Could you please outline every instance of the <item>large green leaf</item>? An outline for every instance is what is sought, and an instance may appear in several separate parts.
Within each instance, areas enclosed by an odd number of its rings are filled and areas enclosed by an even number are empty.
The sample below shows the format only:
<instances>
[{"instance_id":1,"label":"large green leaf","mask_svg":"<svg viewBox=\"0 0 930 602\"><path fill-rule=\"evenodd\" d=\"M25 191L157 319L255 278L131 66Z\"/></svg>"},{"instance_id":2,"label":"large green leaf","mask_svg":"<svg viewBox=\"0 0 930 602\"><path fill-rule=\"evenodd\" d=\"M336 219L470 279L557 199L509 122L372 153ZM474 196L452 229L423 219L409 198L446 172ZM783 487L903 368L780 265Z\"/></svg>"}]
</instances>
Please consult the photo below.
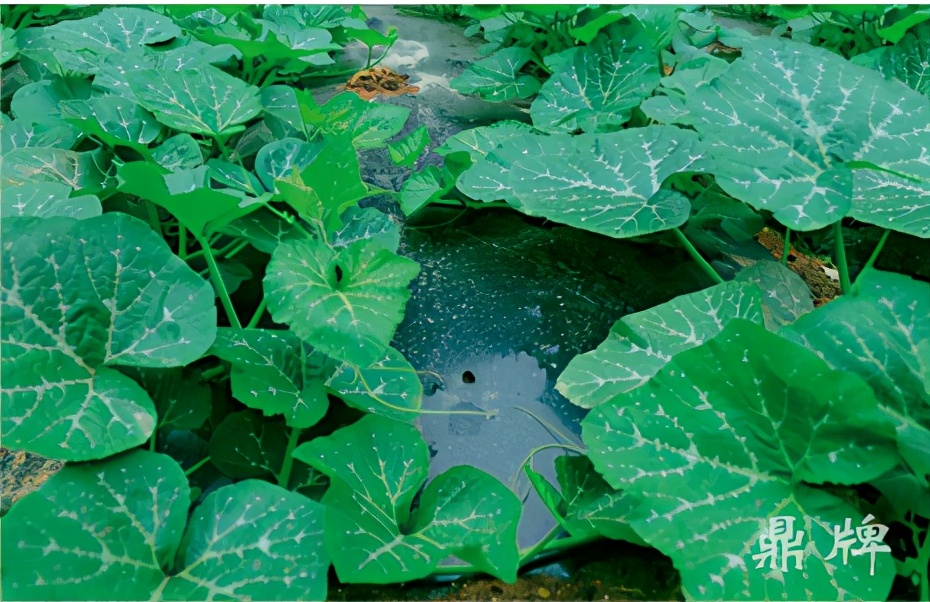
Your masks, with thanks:
<instances>
[{"instance_id":1,"label":"large green leaf","mask_svg":"<svg viewBox=\"0 0 930 602\"><path fill-rule=\"evenodd\" d=\"M844 499L817 487L823 483L856 484L878 476L897 463L893 423L881 412L870 388L858 375L833 371L816 355L757 325L734 319L715 339L675 356L649 383L593 410L583 421L583 437L594 465L612 487L621 488L636 501L629 523L649 544L671 557L680 573L685 597L699 599L886 599L896 572L890 554L874 557L874 574L869 574L870 558L854 555L847 564L845 554L833 555L834 529L862 521L861 513ZM781 516L796 524L800 540L791 532L782 548L769 521L777 521ZM776 558L764 554L768 538L774 539ZM789 556L797 555L797 568Z\"/></svg>"},{"instance_id":2,"label":"large green leaf","mask_svg":"<svg viewBox=\"0 0 930 602\"><path fill-rule=\"evenodd\" d=\"M130 100L116 96L106 96L83 100L64 101L60 104L62 117L86 133L94 136L110 146L124 145L143 150L158 137L162 130L161 124L156 121L153 115Z\"/></svg>"},{"instance_id":3,"label":"large green leaf","mask_svg":"<svg viewBox=\"0 0 930 602\"><path fill-rule=\"evenodd\" d=\"M417 418L423 396L423 387L418 372L401 353L392 347L388 347L383 358L367 366L359 366L346 362L336 369L326 384L342 399L349 405L371 413L385 416L404 422L412 422Z\"/></svg>"},{"instance_id":4,"label":"large green leaf","mask_svg":"<svg viewBox=\"0 0 930 602\"><path fill-rule=\"evenodd\" d=\"M68 185L54 182L38 182L14 187L3 187L0 199L0 212L5 217L15 216L26 217L50 217L59 216L80 219L97 216L102 213L102 207L98 198L92 195L69 198L72 190Z\"/></svg>"},{"instance_id":5,"label":"large green leaf","mask_svg":"<svg viewBox=\"0 0 930 602\"><path fill-rule=\"evenodd\" d=\"M396 252L400 244L400 232L398 226L390 216L377 208L371 207L362 208L357 206L348 207L342 217L345 222L342 228L335 232L331 242L334 247L346 247L358 241L369 240L376 241L387 249Z\"/></svg>"},{"instance_id":6,"label":"large green leaf","mask_svg":"<svg viewBox=\"0 0 930 602\"><path fill-rule=\"evenodd\" d=\"M16 38L16 31L5 26L0 28L0 64L4 64L16 57L19 52L18 44Z\"/></svg>"},{"instance_id":7,"label":"large green leaf","mask_svg":"<svg viewBox=\"0 0 930 602\"><path fill-rule=\"evenodd\" d=\"M58 65L60 70L89 75L98 73L106 57L123 54L133 50L168 41L181 34L181 29L169 18L148 10L132 7L108 8L91 17L77 20L63 20L51 26L25 29L18 37L22 54L48 66Z\"/></svg>"},{"instance_id":8,"label":"large green leaf","mask_svg":"<svg viewBox=\"0 0 930 602\"><path fill-rule=\"evenodd\" d=\"M151 150L151 155L154 161L163 167L171 171L182 169L193 169L203 164L203 154L199 144L188 134L179 134L165 140L161 145Z\"/></svg>"},{"instance_id":9,"label":"large green leaf","mask_svg":"<svg viewBox=\"0 0 930 602\"><path fill-rule=\"evenodd\" d=\"M73 148L78 139L81 138L81 133L78 129L63 121L57 120L51 120L41 123L18 119L14 120L9 119L5 114L0 114L0 120L2 120L2 131L0 131L0 152L4 156L15 149L33 147L52 147L67 150Z\"/></svg>"},{"instance_id":10,"label":"large green leaf","mask_svg":"<svg viewBox=\"0 0 930 602\"><path fill-rule=\"evenodd\" d=\"M677 192L659 189L665 178L677 172L703 169L702 148L694 133L668 126L653 126L606 134L593 134L570 137L527 135L510 138L462 174L458 181L459 188L471 197L486 200L504 199L525 213L618 238L642 235L676 227L684 223L690 214L690 204L687 198Z\"/></svg>"},{"instance_id":11,"label":"large green leaf","mask_svg":"<svg viewBox=\"0 0 930 602\"><path fill-rule=\"evenodd\" d=\"M684 114L677 120L693 124L710 145L710 153L716 160L717 183L730 194L759 209L770 210L780 222L796 230L811 230L831 224L847 215L869 223L923 237L930 237L930 210L922 201L930 191L930 165L925 156L930 143L930 107L926 97L861 66L853 65L824 49L776 38L755 38L744 46L742 56L716 78L688 89L679 98ZM673 74L669 86L675 87Z\"/></svg>"},{"instance_id":12,"label":"large green leaf","mask_svg":"<svg viewBox=\"0 0 930 602\"><path fill-rule=\"evenodd\" d=\"M138 161L124 164L118 167L119 190L150 201L166 209L197 236L204 236L220 229L231 221L263 207L266 198L254 198L232 189L218 190L207 187L208 167L203 166L194 170L176 169L172 174L165 174L163 169L156 164Z\"/></svg>"},{"instance_id":13,"label":"large green leaf","mask_svg":"<svg viewBox=\"0 0 930 602\"><path fill-rule=\"evenodd\" d=\"M329 406L325 381L333 374L336 365L321 354L316 353L289 331L270 331L259 329L238 330L221 328L211 352L221 358L232 363L231 382L233 396L249 407L262 411L268 416L282 414L290 427L309 428L322 418Z\"/></svg>"},{"instance_id":14,"label":"large green leaf","mask_svg":"<svg viewBox=\"0 0 930 602\"><path fill-rule=\"evenodd\" d=\"M283 138L272 142L262 147L255 156L255 172L268 191L275 191L274 180L281 178L290 179L294 170L300 171L313 161L320 152L324 144L316 143L309 143L296 138Z\"/></svg>"},{"instance_id":15,"label":"large green leaf","mask_svg":"<svg viewBox=\"0 0 930 602\"><path fill-rule=\"evenodd\" d=\"M155 411L150 397L132 380L110 366L180 366L196 360L209 348L215 336L216 312L211 287L171 252L166 243L145 223L119 212L81 220L62 218L3 218L2 325L3 436L5 445L65 460L85 460L105 457L145 442L155 426Z\"/></svg>"},{"instance_id":16,"label":"large green leaf","mask_svg":"<svg viewBox=\"0 0 930 602\"><path fill-rule=\"evenodd\" d=\"M551 132L604 132L617 131L630 119L631 113L659 84L660 76L658 60L651 41L642 33L632 28L610 29L601 35L591 44L572 54L572 58L555 71L541 88L531 107L531 114L535 128Z\"/></svg>"},{"instance_id":17,"label":"large green leaf","mask_svg":"<svg viewBox=\"0 0 930 602\"><path fill-rule=\"evenodd\" d=\"M888 79L895 79L905 83L914 90L930 98L930 24L922 24L893 46L889 47L881 47L873 51L854 57L853 62L857 64L862 64L878 70Z\"/></svg>"},{"instance_id":18,"label":"large green leaf","mask_svg":"<svg viewBox=\"0 0 930 602\"><path fill-rule=\"evenodd\" d=\"M754 284L732 282L714 286L694 293L678 297L666 303L622 318L613 325L607 339L596 350L574 357L559 377L556 388L576 405L588 408L597 406L645 384L678 353L700 345L717 335L731 319L740 318L761 324L763 319L761 292Z\"/></svg>"},{"instance_id":19,"label":"large green leaf","mask_svg":"<svg viewBox=\"0 0 930 602\"><path fill-rule=\"evenodd\" d=\"M104 188L110 155L102 149L91 151L79 152L54 148L21 148L12 151L4 156L0 171L3 187L26 185L42 181L65 184L75 190L90 194L95 194Z\"/></svg>"},{"instance_id":20,"label":"large green leaf","mask_svg":"<svg viewBox=\"0 0 930 602\"><path fill-rule=\"evenodd\" d=\"M298 447L293 455L328 475L332 483L321 501L327 506L326 542L341 582L383 583L407 581L428 576L441 560L454 555L506 581L513 582L516 578L518 558L516 531L522 505L515 495L493 477L470 466L455 467L434 479L421 494L416 512L411 517L411 504L428 476L429 448L415 427L381 417L368 415L352 425Z\"/></svg>"},{"instance_id":21,"label":"large green leaf","mask_svg":"<svg viewBox=\"0 0 930 602\"><path fill-rule=\"evenodd\" d=\"M87 100L94 94L91 84L84 78L70 77L55 77L28 84L16 90L10 102L10 112L19 121L26 123L35 123L54 124L61 123L61 103L70 100Z\"/></svg>"},{"instance_id":22,"label":"large green leaf","mask_svg":"<svg viewBox=\"0 0 930 602\"><path fill-rule=\"evenodd\" d=\"M380 358L403 316L404 306L410 294L407 285L419 272L418 263L394 254L373 241L360 241L343 248L336 249L319 240L297 240L280 243L276 248L267 269L264 284L269 310L275 321L289 325L296 334L319 350L335 358L365 365Z\"/></svg>"},{"instance_id":23,"label":"large green leaf","mask_svg":"<svg viewBox=\"0 0 930 602\"><path fill-rule=\"evenodd\" d=\"M261 481L247 481L224 487L210 494L193 512L189 520L190 488L181 467L166 455L135 451L103 462L65 466L38 491L14 506L4 520L3 554L4 558L3 587L9 599L38 600L260 599L269 600L326 599L328 558L323 546L324 508L307 498Z\"/></svg>"},{"instance_id":24,"label":"large green leaf","mask_svg":"<svg viewBox=\"0 0 930 602\"><path fill-rule=\"evenodd\" d=\"M258 89L210 65L176 71L143 70L126 73L129 85L139 104L153 113L164 124L180 131L217 137L234 133L236 127L257 116L262 110Z\"/></svg>"},{"instance_id":25,"label":"large green leaf","mask_svg":"<svg viewBox=\"0 0 930 602\"><path fill-rule=\"evenodd\" d=\"M841 297L800 318L785 330L785 335L798 340L822 357L831 367L859 374L870 384L878 397L884 412L897 426L898 445L904 458L926 490L930 472L930 350L930 285L899 274L869 270L858 277L854 293Z\"/></svg>"},{"instance_id":26,"label":"large green leaf","mask_svg":"<svg viewBox=\"0 0 930 602\"><path fill-rule=\"evenodd\" d=\"M451 81L452 88L463 94L474 94L485 100L502 102L518 98L527 98L540 90L540 82L533 76L519 73L523 66L531 60L533 53L532 49L516 46L512 46L498 51L489 57L472 64L460 75Z\"/></svg>"}]
</instances>

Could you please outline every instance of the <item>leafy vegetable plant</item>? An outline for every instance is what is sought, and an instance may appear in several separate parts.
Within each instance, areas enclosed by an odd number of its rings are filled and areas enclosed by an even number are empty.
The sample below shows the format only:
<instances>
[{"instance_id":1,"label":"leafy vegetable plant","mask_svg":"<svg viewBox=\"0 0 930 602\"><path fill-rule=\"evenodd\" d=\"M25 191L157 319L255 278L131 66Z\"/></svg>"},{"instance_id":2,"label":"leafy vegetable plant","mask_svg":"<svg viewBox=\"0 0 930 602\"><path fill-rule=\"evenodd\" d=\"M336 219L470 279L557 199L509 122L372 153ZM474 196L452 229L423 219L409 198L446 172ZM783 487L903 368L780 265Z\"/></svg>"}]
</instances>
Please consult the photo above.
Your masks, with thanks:
<instances>
[{"instance_id":1,"label":"leafy vegetable plant","mask_svg":"<svg viewBox=\"0 0 930 602\"><path fill-rule=\"evenodd\" d=\"M930 13L919 7L767 7L757 15L776 29L763 37L720 25L712 11L673 6L532 6L458 7L470 34L485 37L482 57L453 81L454 89L491 101L525 103L529 122L505 121L460 131L434 149L444 162L411 173L398 194L365 183L359 152L377 150L409 170L432 144L424 126L401 136L410 110L341 93L321 105L306 88L319 78L348 76L342 54L350 43L368 48L369 66L383 58L398 32L369 29L362 9L331 6L2 7L1 255L3 445L68 463L4 518L2 585L9 599L324 599L331 565L343 583L392 583L445 574L486 573L511 582L533 560L604 537L655 547L674 561L687 599L886 599L894 589L930 597L930 284L875 266L890 231L930 239L930 125L926 46ZM681 246L706 276L708 287L619 319L599 347L574 358L558 378L556 389L588 413L582 424L583 447L557 459L552 483L527 460L523 468L558 525L534 546L517 548L522 502L506 484L471 466L456 466L429 480L430 453L417 424L425 388L414 365L390 345L420 266L400 254L401 230L393 217L360 202L376 195L394 196L411 221L434 205L479 209L504 206L532 217L610 237ZM712 262L767 226L785 231L784 264L794 235L830 228L842 296L815 309L807 285L784 265L764 261L725 279ZM879 243L858 275L847 266L845 231L866 226L884 229Z\"/></svg>"}]
</instances>

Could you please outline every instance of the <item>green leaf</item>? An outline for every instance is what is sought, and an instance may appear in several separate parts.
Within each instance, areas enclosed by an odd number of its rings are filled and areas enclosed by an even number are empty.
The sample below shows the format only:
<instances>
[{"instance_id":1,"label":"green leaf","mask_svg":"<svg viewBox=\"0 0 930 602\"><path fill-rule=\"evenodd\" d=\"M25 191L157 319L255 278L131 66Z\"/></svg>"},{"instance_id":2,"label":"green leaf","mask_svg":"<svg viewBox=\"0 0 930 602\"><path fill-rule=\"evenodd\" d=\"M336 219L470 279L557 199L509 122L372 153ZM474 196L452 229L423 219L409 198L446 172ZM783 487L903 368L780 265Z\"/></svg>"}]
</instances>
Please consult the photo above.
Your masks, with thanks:
<instances>
[{"instance_id":1,"label":"green leaf","mask_svg":"<svg viewBox=\"0 0 930 602\"><path fill-rule=\"evenodd\" d=\"M294 136L299 133L304 134L304 127L295 91L291 86L281 85L272 85L261 90L261 100L263 107L264 121L276 139Z\"/></svg>"},{"instance_id":2,"label":"green leaf","mask_svg":"<svg viewBox=\"0 0 930 602\"><path fill-rule=\"evenodd\" d=\"M155 140L161 133L163 127L155 119L153 115L130 100L116 96L95 97L88 100L76 100L64 101L60 104L62 117L85 133L96 137L109 146L125 145L143 151L147 150L147 145Z\"/></svg>"},{"instance_id":3,"label":"green leaf","mask_svg":"<svg viewBox=\"0 0 930 602\"><path fill-rule=\"evenodd\" d=\"M532 126L516 121L505 120L496 122L490 125L464 130L449 137L441 146L436 149L436 153L448 157L451 153L462 152L468 153L473 161L485 156L505 142L511 139L517 138L538 132Z\"/></svg>"},{"instance_id":4,"label":"green leaf","mask_svg":"<svg viewBox=\"0 0 930 602\"><path fill-rule=\"evenodd\" d=\"M23 120L11 120L4 114L0 114L2 121L2 131L0 131L0 151L4 156L15 149L35 147L52 147L67 150L72 148L81 136L81 132L76 128L65 122L53 120L43 123L29 123Z\"/></svg>"},{"instance_id":5,"label":"green leaf","mask_svg":"<svg viewBox=\"0 0 930 602\"><path fill-rule=\"evenodd\" d=\"M370 413L384 416L403 422L412 422L417 419L423 396L423 387L418 373L406 358L394 348L388 347L383 358L367 366L360 366L345 362L332 375L326 383L338 396L351 406Z\"/></svg>"},{"instance_id":6,"label":"green leaf","mask_svg":"<svg viewBox=\"0 0 930 602\"><path fill-rule=\"evenodd\" d=\"M3 587L9 597L26 600L71 599L212 599L217 598L273 600L326 598L328 559L323 547L322 526L325 508L303 496L260 481L248 481L224 487L210 494L193 512L188 523L191 490L180 466L166 455L135 451L100 463L67 465L24 503L15 504L4 520L3 554L4 558ZM73 508L75 500L81 500L80 512Z\"/></svg>"},{"instance_id":7,"label":"green leaf","mask_svg":"<svg viewBox=\"0 0 930 602\"><path fill-rule=\"evenodd\" d=\"M870 559L855 556L846 564L843 553L828 559L834 544L833 527L861 523L861 514L851 504L819 487L822 483L856 484L878 476L895 465L894 426L879 410L876 398L865 382L854 374L832 371L819 357L757 325L734 319L715 339L677 355L647 384L594 409L583 421L583 437L593 464L611 486L623 489L635 502L629 523L644 540L672 559L681 575L683 592L687 598L716 599L810 598L831 599L846 596L884 600L896 573L891 555L875 557L875 574L864 578ZM804 538L780 552L796 549L800 567L782 556L783 570L766 570L761 537L775 517L789 517Z\"/></svg>"},{"instance_id":8,"label":"green leaf","mask_svg":"<svg viewBox=\"0 0 930 602\"><path fill-rule=\"evenodd\" d=\"M428 576L441 560L454 555L508 582L515 581L519 555L517 549L516 532L521 506L515 495L493 477L470 466L455 467L434 479L423 491L415 514L411 517L411 505L428 474L429 454L428 447L415 427L377 416L368 415L352 425L299 446L293 456L330 476L331 484L322 500L327 507L326 542L341 582L387 583L411 580Z\"/></svg>"},{"instance_id":9,"label":"green leaf","mask_svg":"<svg viewBox=\"0 0 930 602\"><path fill-rule=\"evenodd\" d=\"M203 164L203 156L200 146L189 134L178 134L166 140L159 146L151 150L151 155L154 161L170 171L185 169L193 169Z\"/></svg>"},{"instance_id":10,"label":"green leaf","mask_svg":"<svg viewBox=\"0 0 930 602\"><path fill-rule=\"evenodd\" d=\"M560 67L542 86L531 107L531 114L535 127L548 132L604 132L617 131L630 119L632 111L659 86L660 75L658 62L650 40L641 31L629 28L613 28L600 36L591 44L574 53L572 59Z\"/></svg>"},{"instance_id":11,"label":"green leaf","mask_svg":"<svg viewBox=\"0 0 930 602\"><path fill-rule=\"evenodd\" d=\"M866 54L854 57L853 62L876 69L887 79L895 79L903 82L916 91L926 96L930 97L930 30L930 24L923 24L906 35L896 45L889 47L882 47Z\"/></svg>"},{"instance_id":12,"label":"green leaf","mask_svg":"<svg viewBox=\"0 0 930 602\"><path fill-rule=\"evenodd\" d=\"M391 158L394 163L400 166L407 167L412 167L430 142L428 130L423 124L403 138L388 145L388 150Z\"/></svg>"},{"instance_id":13,"label":"green leaf","mask_svg":"<svg viewBox=\"0 0 930 602\"><path fill-rule=\"evenodd\" d=\"M183 132L203 134L214 138L234 133L236 127L257 116L262 110L258 89L214 67L208 65L193 69L174 71L143 70L126 73L129 85L139 104L153 113L158 120L168 126Z\"/></svg>"},{"instance_id":14,"label":"green leaf","mask_svg":"<svg viewBox=\"0 0 930 602\"><path fill-rule=\"evenodd\" d=\"M217 338L211 351L214 355L232 363L231 384L233 396L249 407L262 411L266 416L283 415L289 427L304 429L314 425L324 416L329 406L325 382L334 372L337 365L321 354L315 353L291 332L256 329L240 330L223 328L218 330Z\"/></svg>"},{"instance_id":15,"label":"green leaf","mask_svg":"<svg viewBox=\"0 0 930 602\"><path fill-rule=\"evenodd\" d=\"M781 327L791 323L814 309L812 293L805 281L791 269L775 261L759 261L753 265L740 271L736 278L736 281L756 284L762 292L761 298L764 323L769 330L776 331Z\"/></svg>"},{"instance_id":16,"label":"green leaf","mask_svg":"<svg viewBox=\"0 0 930 602\"><path fill-rule=\"evenodd\" d=\"M399 199L400 205L405 215L409 217L421 208L439 199L454 187L454 183L444 181L442 172L436 166L428 166L424 169L413 173L404 183L401 189Z\"/></svg>"},{"instance_id":17,"label":"green leaf","mask_svg":"<svg viewBox=\"0 0 930 602\"><path fill-rule=\"evenodd\" d=\"M485 100L496 102L503 102L518 98L528 98L540 90L541 83L533 76L519 73L523 66L531 60L533 53L531 49L517 46L513 46L498 51L489 57L472 64L460 75L451 81L451 88L463 94L474 94Z\"/></svg>"},{"instance_id":18,"label":"green leaf","mask_svg":"<svg viewBox=\"0 0 930 602\"><path fill-rule=\"evenodd\" d=\"M0 212L5 217L15 216L24 217L52 217L59 216L83 219L100 215L102 211L101 203L96 196L90 195L68 198L73 190L65 184L53 182L38 182L14 187L3 187L0 197Z\"/></svg>"},{"instance_id":19,"label":"green leaf","mask_svg":"<svg viewBox=\"0 0 930 602\"><path fill-rule=\"evenodd\" d=\"M218 159L209 159L207 163L209 170L209 177L214 181L232 189L253 196L260 196L265 193L265 189L257 176L241 165Z\"/></svg>"},{"instance_id":20,"label":"green leaf","mask_svg":"<svg viewBox=\"0 0 930 602\"><path fill-rule=\"evenodd\" d=\"M537 216L617 238L636 236L678 227L688 219L691 205L685 196L669 190L660 190L662 182L673 173L701 170L703 150L695 134L674 127L653 126L607 134L557 137L526 135L508 140L464 173L458 180L459 188L471 197L485 200L504 199L528 215Z\"/></svg>"},{"instance_id":21,"label":"green leaf","mask_svg":"<svg viewBox=\"0 0 930 602\"><path fill-rule=\"evenodd\" d=\"M135 372L123 369L125 373L132 375L146 390L155 403L158 416L157 428L187 429L191 430L201 428L210 416L212 408L212 390L197 371L186 371L180 368L170 369L135 369Z\"/></svg>"},{"instance_id":22,"label":"green leaf","mask_svg":"<svg viewBox=\"0 0 930 602\"><path fill-rule=\"evenodd\" d=\"M301 239L303 235L298 229L278 217L267 209L261 208L251 213L230 222L220 231L226 234L246 239L256 249L267 254L271 254L279 243L285 240Z\"/></svg>"},{"instance_id":23,"label":"green leaf","mask_svg":"<svg viewBox=\"0 0 930 602\"><path fill-rule=\"evenodd\" d=\"M749 242L765 226L765 220L749 206L717 190L711 190L702 193L692 201L692 213L682 230L688 240L705 253L716 254L735 244Z\"/></svg>"},{"instance_id":24,"label":"green leaf","mask_svg":"<svg viewBox=\"0 0 930 602\"><path fill-rule=\"evenodd\" d=\"M13 59L18 55L19 51L15 30L3 26L0 30L0 64L4 64Z\"/></svg>"},{"instance_id":25,"label":"green leaf","mask_svg":"<svg viewBox=\"0 0 930 602\"><path fill-rule=\"evenodd\" d=\"M303 121L307 124L320 129L326 134L336 137L345 135L351 140L356 149L363 150L383 147L392 138L402 130L410 113L409 109L399 106L368 102L351 92L344 92L334 97L321 107L316 105L312 97L305 93L299 94L298 103Z\"/></svg>"},{"instance_id":26,"label":"green leaf","mask_svg":"<svg viewBox=\"0 0 930 602\"><path fill-rule=\"evenodd\" d=\"M680 96L688 119L709 144L711 156L717 161L716 182L728 193L757 208L772 211L776 219L792 229L806 231L830 225L847 215L868 223L923 237L930 237L930 213L920 203L930 189L930 167L924 152L930 145L930 108L927 98L896 83L886 81L876 72L851 64L827 50L775 38L755 38L746 43L741 56L725 72Z\"/></svg>"},{"instance_id":27,"label":"green leaf","mask_svg":"<svg viewBox=\"0 0 930 602\"><path fill-rule=\"evenodd\" d=\"M599 535L613 539L628 541L640 545L647 545L636 533L627 520L634 506L631 499L609 485L595 469L588 457L562 455L555 459L556 473L562 492L566 509L564 524L566 529L572 536L581 537L593 535Z\"/></svg>"},{"instance_id":28,"label":"green leaf","mask_svg":"<svg viewBox=\"0 0 930 602\"><path fill-rule=\"evenodd\" d=\"M61 183L86 194L94 194L103 190L110 156L102 149L84 152L78 152L53 148L24 148L14 150L4 156L0 172L2 176L2 187L18 186L42 182Z\"/></svg>"},{"instance_id":29,"label":"green leaf","mask_svg":"<svg viewBox=\"0 0 930 602\"><path fill-rule=\"evenodd\" d=\"M283 422L263 418L258 413L249 411L228 413L214 431L208 447L211 461L223 474L234 479L257 478L275 478L281 470L287 447L288 433Z\"/></svg>"},{"instance_id":30,"label":"green leaf","mask_svg":"<svg viewBox=\"0 0 930 602\"><path fill-rule=\"evenodd\" d=\"M319 200L322 206L332 212L334 217L341 215L349 208L368 195L369 191L361 177L360 166L356 149L348 137L329 138L319 153L301 173L302 180Z\"/></svg>"},{"instance_id":31,"label":"green leaf","mask_svg":"<svg viewBox=\"0 0 930 602\"><path fill-rule=\"evenodd\" d=\"M898 43L905 35L909 29L930 19L930 8L925 7L915 10L905 17L888 26L876 30L879 36L893 43Z\"/></svg>"},{"instance_id":32,"label":"green leaf","mask_svg":"<svg viewBox=\"0 0 930 602\"><path fill-rule=\"evenodd\" d=\"M420 272L416 262L396 255L372 241L360 241L336 250L320 240L298 240L280 243L273 254L264 279L265 292L270 313L276 322L287 324L302 339L330 356L363 364L379 359L387 346L403 316L404 307L410 293L406 285Z\"/></svg>"},{"instance_id":33,"label":"green leaf","mask_svg":"<svg viewBox=\"0 0 930 602\"><path fill-rule=\"evenodd\" d=\"M346 247L356 242L369 240L377 242L386 249L396 252L400 244L400 233L397 225L389 215L373 207L361 208L357 206L351 206L342 216L345 221L345 225L335 233L331 243L335 248Z\"/></svg>"},{"instance_id":34,"label":"green leaf","mask_svg":"<svg viewBox=\"0 0 930 602\"><path fill-rule=\"evenodd\" d=\"M84 79L73 77L54 77L50 80L44 80L25 85L14 93L11 102L10 111L17 120L26 123L33 123L56 124L61 123L61 103L70 100L88 100L93 93L90 83Z\"/></svg>"},{"instance_id":35,"label":"green leaf","mask_svg":"<svg viewBox=\"0 0 930 602\"><path fill-rule=\"evenodd\" d=\"M593 351L574 357L557 380L556 389L578 406L589 408L598 406L647 383L678 353L703 344L719 334L729 321L736 317L762 324L762 301L760 291L754 284L732 282L718 285L693 293L678 297L666 303L622 318L613 325L607 339Z\"/></svg>"},{"instance_id":36,"label":"green leaf","mask_svg":"<svg viewBox=\"0 0 930 602\"><path fill-rule=\"evenodd\" d=\"M785 329L786 336L799 341L817 353L833 368L858 374L869 383L880 401L882 412L892 420L897 428L898 446L907 463L927 488L927 477L930 473L930 354L930 324L926 318L930 313L930 285L899 274L869 270L859 275L853 293L844 295L804 316Z\"/></svg>"},{"instance_id":37,"label":"green leaf","mask_svg":"<svg viewBox=\"0 0 930 602\"><path fill-rule=\"evenodd\" d=\"M242 193L228 188L223 191L211 189L206 186L207 167L201 167L194 170L179 169L170 174L164 174L162 168L155 164L144 162L124 163L117 171L120 182L119 189L123 192L148 200L166 209L197 236L205 236L220 229L231 221L262 207L265 199L248 197Z\"/></svg>"},{"instance_id":38,"label":"green leaf","mask_svg":"<svg viewBox=\"0 0 930 602\"><path fill-rule=\"evenodd\" d=\"M65 460L99 459L146 442L155 425L155 409L145 390L110 366L180 366L199 358L215 338L216 311L210 286L172 253L165 242L144 223L120 212L81 220L20 218L3 218L2 333L3 435L6 446Z\"/></svg>"},{"instance_id":39,"label":"green leaf","mask_svg":"<svg viewBox=\"0 0 930 602\"><path fill-rule=\"evenodd\" d=\"M301 171L318 155L324 145L320 143L309 143L296 138L284 138L270 143L262 147L258 152L255 159L255 172L268 191L275 191L274 181L279 178L290 179L294 170Z\"/></svg>"},{"instance_id":40,"label":"green leaf","mask_svg":"<svg viewBox=\"0 0 930 602\"><path fill-rule=\"evenodd\" d=\"M91 17L77 20L64 20L50 26L25 29L19 36L21 53L39 63L43 63L52 68L57 65L57 69L87 75L97 74L105 58L125 54L135 49L143 49L148 46L166 42L180 35L182 31L168 18L148 10L131 7L108 8Z\"/></svg>"}]
</instances>

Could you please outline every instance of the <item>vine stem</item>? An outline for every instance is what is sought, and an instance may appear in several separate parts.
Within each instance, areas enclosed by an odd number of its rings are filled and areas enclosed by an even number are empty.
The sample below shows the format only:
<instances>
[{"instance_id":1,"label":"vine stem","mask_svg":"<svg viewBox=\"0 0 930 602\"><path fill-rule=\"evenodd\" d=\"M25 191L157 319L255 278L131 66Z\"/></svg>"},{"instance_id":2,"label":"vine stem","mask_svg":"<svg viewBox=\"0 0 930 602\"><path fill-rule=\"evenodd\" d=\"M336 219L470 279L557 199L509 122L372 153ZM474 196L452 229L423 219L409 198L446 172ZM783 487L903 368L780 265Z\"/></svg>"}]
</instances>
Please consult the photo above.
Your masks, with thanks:
<instances>
[{"instance_id":1,"label":"vine stem","mask_svg":"<svg viewBox=\"0 0 930 602\"><path fill-rule=\"evenodd\" d=\"M835 258L840 277L841 290L844 295L849 293L851 288L842 228L842 222L838 221L833 224L834 236L834 240Z\"/></svg>"},{"instance_id":2,"label":"vine stem","mask_svg":"<svg viewBox=\"0 0 930 602\"><path fill-rule=\"evenodd\" d=\"M787 266L788 262L788 258L790 251L790 242L791 232L792 232L790 228L786 228L784 239L783 256L782 254L781 263L782 265Z\"/></svg>"},{"instance_id":3,"label":"vine stem","mask_svg":"<svg viewBox=\"0 0 930 602\"><path fill-rule=\"evenodd\" d=\"M204 256L207 262L210 275L231 325L235 328L241 330L242 327L222 278L211 248L208 242L195 234L204 252Z\"/></svg>"},{"instance_id":4,"label":"vine stem","mask_svg":"<svg viewBox=\"0 0 930 602\"><path fill-rule=\"evenodd\" d=\"M211 460L211 456L208 455L204 458L188 469L184 473L186 477L188 477Z\"/></svg>"},{"instance_id":5,"label":"vine stem","mask_svg":"<svg viewBox=\"0 0 930 602\"><path fill-rule=\"evenodd\" d=\"M556 525L536 544L525 551L520 550L520 557L518 566L522 567L532 560L538 554L543 550L564 530L560 525Z\"/></svg>"},{"instance_id":6,"label":"vine stem","mask_svg":"<svg viewBox=\"0 0 930 602\"><path fill-rule=\"evenodd\" d=\"M891 232L890 230L886 230L883 234L872 253L864 267L862 271L872 268L877 259L881 252Z\"/></svg>"},{"instance_id":7,"label":"vine stem","mask_svg":"<svg viewBox=\"0 0 930 602\"><path fill-rule=\"evenodd\" d=\"M182 259L187 259L188 255L187 248L187 229L184 225L179 223L179 257Z\"/></svg>"},{"instance_id":8,"label":"vine stem","mask_svg":"<svg viewBox=\"0 0 930 602\"><path fill-rule=\"evenodd\" d=\"M702 269L706 274L718 284L724 283L723 279L714 269L700 254L681 231L677 226L672 230L678 240L692 258Z\"/></svg>"},{"instance_id":9,"label":"vine stem","mask_svg":"<svg viewBox=\"0 0 930 602\"><path fill-rule=\"evenodd\" d=\"M263 297L260 303L252 317L246 327L248 329L252 329L256 327L264 313L266 309L267 305L267 298Z\"/></svg>"},{"instance_id":10,"label":"vine stem","mask_svg":"<svg viewBox=\"0 0 930 602\"><path fill-rule=\"evenodd\" d=\"M296 428L291 428L281 470L278 474L278 485L286 489L289 482L293 464L293 452L295 449L302 429Z\"/></svg>"}]
</instances>

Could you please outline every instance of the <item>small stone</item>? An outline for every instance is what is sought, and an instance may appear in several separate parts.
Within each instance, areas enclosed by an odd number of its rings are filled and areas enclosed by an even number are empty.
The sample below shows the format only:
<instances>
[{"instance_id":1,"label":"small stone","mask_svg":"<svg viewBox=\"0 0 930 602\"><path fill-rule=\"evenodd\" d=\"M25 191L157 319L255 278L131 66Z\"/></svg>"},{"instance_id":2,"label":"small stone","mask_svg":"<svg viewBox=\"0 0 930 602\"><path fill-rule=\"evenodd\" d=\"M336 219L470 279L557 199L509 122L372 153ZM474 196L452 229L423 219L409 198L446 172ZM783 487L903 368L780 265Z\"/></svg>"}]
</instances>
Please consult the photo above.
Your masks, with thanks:
<instances>
[{"instance_id":1,"label":"small stone","mask_svg":"<svg viewBox=\"0 0 930 602\"><path fill-rule=\"evenodd\" d=\"M537 589L537 594L540 598L544 599L548 599L551 595L550 591L546 588L545 587L541 587Z\"/></svg>"}]
</instances>

